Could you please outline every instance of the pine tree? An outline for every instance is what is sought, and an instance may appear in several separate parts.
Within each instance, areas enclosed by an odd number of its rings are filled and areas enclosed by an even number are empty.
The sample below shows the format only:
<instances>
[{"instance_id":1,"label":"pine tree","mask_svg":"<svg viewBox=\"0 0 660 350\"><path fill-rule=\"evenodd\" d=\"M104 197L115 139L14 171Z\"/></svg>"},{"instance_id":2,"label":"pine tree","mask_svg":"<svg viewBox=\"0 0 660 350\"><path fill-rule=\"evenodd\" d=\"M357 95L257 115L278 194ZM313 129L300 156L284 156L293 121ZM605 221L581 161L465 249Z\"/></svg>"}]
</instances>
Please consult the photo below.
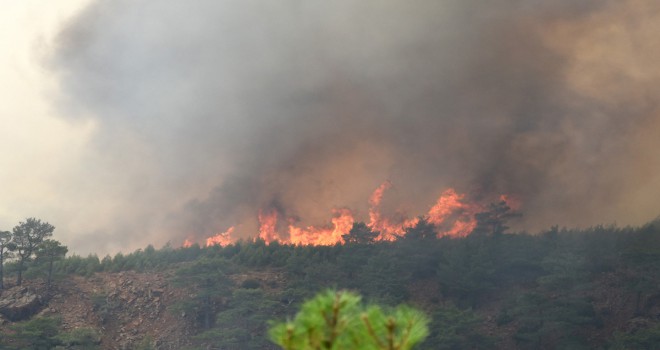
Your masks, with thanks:
<instances>
[{"instance_id":1,"label":"pine tree","mask_svg":"<svg viewBox=\"0 0 660 350\"><path fill-rule=\"evenodd\" d=\"M4 263L6 259L11 258L11 250L13 250L14 246L11 242L12 238L11 232L7 231L0 231L0 291L4 290Z\"/></svg>"},{"instance_id":2,"label":"pine tree","mask_svg":"<svg viewBox=\"0 0 660 350\"><path fill-rule=\"evenodd\" d=\"M66 246L62 246L61 243L55 240L48 239L44 241L39 245L35 251L38 260L46 264L47 264L47 293L50 294L51 284L52 284L53 268L54 262L57 260L63 259L68 251L68 249Z\"/></svg>"},{"instance_id":3,"label":"pine tree","mask_svg":"<svg viewBox=\"0 0 660 350\"><path fill-rule=\"evenodd\" d=\"M409 350L424 340L428 334L428 317L415 309L403 306L388 310L376 305L363 307L360 295L344 291L334 291L330 290L320 294L313 299L304 303L300 311L292 321L276 324L271 328L270 333L271 340L286 350L329 350L350 349L373 350Z\"/></svg>"},{"instance_id":4,"label":"pine tree","mask_svg":"<svg viewBox=\"0 0 660 350\"><path fill-rule=\"evenodd\" d=\"M25 263L31 259L37 248L43 240L52 236L55 227L46 222L33 218L28 218L25 222L21 222L13 228L13 235L12 242L15 244L18 257L17 286L22 284L22 273L25 267Z\"/></svg>"}]
</instances>

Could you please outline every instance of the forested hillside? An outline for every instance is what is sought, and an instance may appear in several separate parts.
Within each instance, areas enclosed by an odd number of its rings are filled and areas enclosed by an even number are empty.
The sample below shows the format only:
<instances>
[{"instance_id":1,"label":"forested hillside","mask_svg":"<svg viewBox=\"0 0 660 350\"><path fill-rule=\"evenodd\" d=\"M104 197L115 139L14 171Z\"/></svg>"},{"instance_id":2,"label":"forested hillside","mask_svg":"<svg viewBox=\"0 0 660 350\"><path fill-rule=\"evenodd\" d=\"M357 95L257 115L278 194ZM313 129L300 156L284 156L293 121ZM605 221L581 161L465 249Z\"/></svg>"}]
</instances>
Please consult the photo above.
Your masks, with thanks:
<instances>
[{"instance_id":1,"label":"forested hillside","mask_svg":"<svg viewBox=\"0 0 660 350\"><path fill-rule=\"evenodd\" d=\"M158 249L150 247L129 254L103 258L71 256L55 262L55 292L53 297L45 294L38 311L25 320L3 320L1 349L30 348L27 344L40 337L50 341L49 346L75 349L120 348L118 336L132 321L125 307L144 308L133 317L156 324L161 320L178 329L179 346L191 349L278 349L268 338L269 320L282 320L295 314L303 301L328 288L346 289L360 293L367 302L393 306L404 303L423 311L431 318L430 333L419 349L651 349L660 342L660 227L653 223L640 228L597 227L581 230L552 228L540 234L504 233L503 228L474 233L464 238L436 238L430 225L423 220L396 241L375 243L372 232L362 223L356 223L342 246L292 246L258 240L222 246L175 248L168 246ZM79 303L89 302L87 324L64 324L65 312L43 313L73 286L79 286ZM171 349L172 328L160 333L136 326L130 340L121 343L124 348ZM43 286L42 276L27 269L24 276L37 294ZM10 289L15 282L18 263L5 265L5 287ZM47 327L51 332L35 332L34 328ZM93 288L81 288L85 283L94 284Z\"/></svg>"}]
</instances>

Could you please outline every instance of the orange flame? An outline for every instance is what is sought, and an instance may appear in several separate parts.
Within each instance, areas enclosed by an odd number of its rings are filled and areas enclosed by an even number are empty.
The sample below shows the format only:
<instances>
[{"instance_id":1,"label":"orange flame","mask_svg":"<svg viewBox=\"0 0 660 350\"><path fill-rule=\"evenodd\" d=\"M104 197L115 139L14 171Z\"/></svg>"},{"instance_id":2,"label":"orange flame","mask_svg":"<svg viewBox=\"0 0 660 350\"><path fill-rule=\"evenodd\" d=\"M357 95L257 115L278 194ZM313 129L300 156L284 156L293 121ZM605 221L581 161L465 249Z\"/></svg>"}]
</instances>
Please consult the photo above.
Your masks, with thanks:
<instances>
[{"instance_id":1,"label":"orange flame","mask_svg":"<svg viewBox=\"0 0 660 350\"><path fill-rule=\"evenodd\" d=\"M335 217L332 218L332 227L317 228L313 226L310 226L306 228L299 228L292 224L289 225L289 242L296 245L328 245L343 244L344 242L342 235L348 234L355 220L351 211L347 209L335 209L334 211Z\"/></svg>"},{"instance_id":2,"label":"orange flame","mask_svg":"<svg viewBox=\"0 0 660 350\"><path fill-rule=\"evenodd\" d=\"M278 240L280 240L277 231L278 214L273 208L269 212L265 213L261 210L259 211L258 218L260 225L259 233L259 237L268 243Z\"/></svg>"},{"instance_id":3,"label":"orange flame","mask_svg":"<svg viewBox=\"0 0 660 350\"><path fill-rule=\"evenodd\" d=\"M475 215L483 208L477 204L467 203L464 202L465 195L458 195L454 189L448 189L441 194L436 203L428 212L428 222L441 229L438 233L438 237L444 236L457 237L463 237L472 232L477 225Z\"/></svg>"},{"instance_id":4,"label":"orange flame","mask_svg":"<svg viewBox=\"0 0 660 350\"><path fill-rule=\"evenodd\" d=\"M193 244L193 242L188 239L185 239L182 245L184 248L188 248L192 246Z\"/></svg>"},{"instance_id":5,"label":"orange flame","mask_svg":"<svg viewBox=\"0 0 660 350\"><path fill-rule=\"evenodd\" d=\"M392 187L392 183L389 181L385 181L375 190L370 197L369 202L370 206L369 211L369 216L370 220L367 226L373 231L380 233L377 240L386 241L392 241L404 234L406 228L414 226L418 221L418 219L406 219L401 223L394 222L389 218L385 218L380 211L380 205L386 191Z\"/></svg>"},{"instance_id":6,"label":"orange flame","mask_svg":"<svg viewBox=\"0 0 660 350\"><path fill-rule=\"evenodd\" d=\"M233 233L235 229L234 225L227 230L227 231L220 233L219 233L214 236L207 238L206 243L207 248L208 246L219 245L223 247L231 244L235 241L234 240L231 236L232 232Z\"/></svg>"},{"instance_id":7,"label":"orange flame","mask_svg":"<svg viewBox=\"0 0 660 350\"><path fill-rule=\"evenodd\" d=\"M464 194L459 194L453 189L447 189L439 196L436 202L429 210L425 216L412 218L401 216L394 218L385 216L381 213L380 206L386 191L392 187L391 181L385 181L375 189L369 199L369 222L367 226L372 230L379 233L377 240L384 241L392 241L404 235L407 229L416 226L421 218L426 220L437 228L437 237L464 237L470 234L477 226L475 215L484 210L484 206L466 200ZM269 243L276 241L289 244L300 245L332 245L345 243L342 236L349 233L356 220L350 208L333 209L333 216L330 224L320 227L310 226L302 228L295 225L295 220L289 217L288 234L288 239L281 238L277 228L280 215L276 209L260 210L258 214L259 226L259 233L258 237ZM233 225L226 231L215 235L206 239L206 246L217 245L225 246L237 241L232 235L236 229ZM499 199L504 201L514 210L520 209L520 201L514 197L503 195ZM193 243L187 239L183 243L183 247L190 247Z\"/></svg>"},{"instance_id":8,"label":"orange flame","mask_svg":"<svg viewBox=\"0 0 660 350\"><path fill-rule=\"evenodd\" d=\"M457 210L462 209L464 205L461 201L465 195L458 195L454 189L448 189L441 194L436 203L428 212L428 219L429 223L439 226L441 224L451 215Z\"/></svg>"},{"instance_id":9,"label":"orange flame","mask_svg":"<svg viewBox=\"0 0 660 350\"><path fill-rule=\"evenodd\" d=\"M380 204L384 195L385 191L386 191L392 187L392 183L388 180L386 180L375 190L374 191L370 197L369 202L372 208L373 207L378 207Z\"/></svg>"},{"instance_id":10,"label":"orange flame","mask_svg":"<svg viewBox=\"0 0 660 350\"><path fill-rule=\"evenodd\" d=\"M438 237L444 236L455 237L465 237L474 231L477 225L476 220L472 217L468 220L457 220L453 223L453 227L448 231L439 233Z\"/></svg>"}]
</instances>

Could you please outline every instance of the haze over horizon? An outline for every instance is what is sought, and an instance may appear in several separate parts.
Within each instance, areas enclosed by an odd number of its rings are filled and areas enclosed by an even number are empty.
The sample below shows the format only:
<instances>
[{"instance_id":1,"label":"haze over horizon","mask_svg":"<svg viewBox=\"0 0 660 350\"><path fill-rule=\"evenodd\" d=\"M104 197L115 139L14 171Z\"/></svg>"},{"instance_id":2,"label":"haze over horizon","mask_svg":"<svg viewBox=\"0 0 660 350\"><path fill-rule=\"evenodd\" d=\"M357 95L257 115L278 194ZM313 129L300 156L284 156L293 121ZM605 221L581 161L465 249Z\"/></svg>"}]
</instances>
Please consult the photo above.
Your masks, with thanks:
<instances>
[{"instance_id":1,"label":"haze over horizon","mask_svg":"<svg viewBox=\"0 0 660 350\"><path fill-rule=\"evenodd\" d=\"M642 225L660 215L660 98L660 45L655 37L660 31L660 3L651 0L583 1L498 0L485 3L471 0L415 1L284 1L266 4L255 1L166 0L72 1L43 5L36 1L0 3L0 78L9 83L0 106L0 183L0 229L8 230L27 217L36 217L56 225L55 236L74 252L103 254L171 243L177 247L188 236L199 240L235 225L245 238L255 230L258 210L274 207L305 225L327 224L334 207L350 207L364 220L370 193L386 179L394 186L384 197L384 210L394 213L404 211L413 216L423 213L444 190L451 187L477 198L509 194L521 199L524 217L514 227L534 232L553 225L582 227L599 224Z\"/></svg>"}]
</instances>

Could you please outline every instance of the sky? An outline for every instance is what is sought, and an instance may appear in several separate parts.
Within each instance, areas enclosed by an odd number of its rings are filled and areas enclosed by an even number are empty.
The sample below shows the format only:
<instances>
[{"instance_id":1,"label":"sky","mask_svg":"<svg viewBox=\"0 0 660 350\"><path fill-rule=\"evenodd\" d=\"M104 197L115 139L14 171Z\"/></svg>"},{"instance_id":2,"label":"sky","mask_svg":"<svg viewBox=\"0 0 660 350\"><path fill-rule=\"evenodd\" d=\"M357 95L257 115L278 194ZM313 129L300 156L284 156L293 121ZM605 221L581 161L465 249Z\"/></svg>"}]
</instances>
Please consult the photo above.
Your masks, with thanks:
<instances>
[{"instance_id":1,"label":"sky","mask_svg":"<svg viewBox=\"0 0 660 350\"><path fill-rule=\"evenodd\" d=\"M188 237L198 241L234 226L244 238L256 232L258 211L273 209L304 226L327 223L334 208L350 207L359 218L366 219L369 194L386 179L394 185L384 198L383 209L392 215L424 213L438 195L450 186L478 201L507 194L521 199L523 216L514 228L537 232L553 225L583 227L599 224L641 225L660 215L660 111L657 93L660 89L660 45L655 38L660 30L660 4L653 0L583 1L493 0L442 0L284 1L271 3L249 0L176 0L60 1L0 0L0 79L6 87L0 91L0 229L8 230L27 217L37 217L56 226L55 236L77 254L103 254L171 243L175 247Z\"/></svg>"},{"instance_id":2,"label":"sky","mask_svg":"<svg viewBox=\"0 0 660 350\"><path fill-rule=\"evenodd\" d=\"M37 217L57 225L57 219L64 217L75 218L78 204L68 203L64 199L67 194L65 187L69 185L65 172L79 160L85 151L85 146L93 132L93 122L72 123L59 117L59 112L54 108L48 95L51 90L56 89L57 83L39 62L40 58L49 48L50 42L60 26L74 13L84 5L85 1L60 1L54 2L1 0L0 5L0 78L3 84L0 94L0 180L2 188L0 199L0 225L3 230L10 230L21 221L28 217Z\"/></svg>"}]
</instances>

